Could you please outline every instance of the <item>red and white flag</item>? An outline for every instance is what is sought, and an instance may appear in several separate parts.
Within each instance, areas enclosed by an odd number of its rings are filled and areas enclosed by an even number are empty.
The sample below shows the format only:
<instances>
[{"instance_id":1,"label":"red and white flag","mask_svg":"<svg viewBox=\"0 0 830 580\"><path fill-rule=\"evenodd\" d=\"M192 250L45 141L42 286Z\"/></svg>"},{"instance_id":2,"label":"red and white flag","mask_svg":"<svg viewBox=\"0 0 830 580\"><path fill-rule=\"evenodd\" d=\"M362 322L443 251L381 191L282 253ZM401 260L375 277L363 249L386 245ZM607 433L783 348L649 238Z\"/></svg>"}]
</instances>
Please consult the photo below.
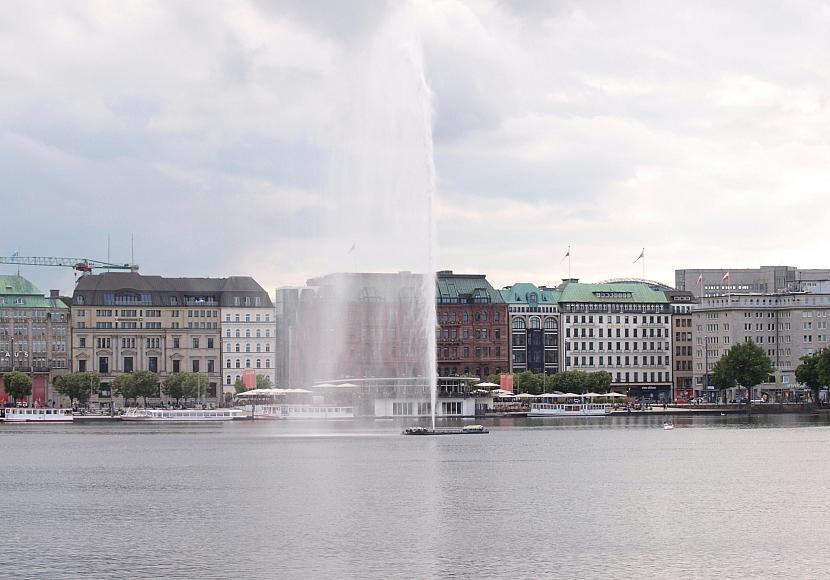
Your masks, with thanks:
<instances>
[{"instance_id":1,"label":"red and white flag","mask_svg":"<svg viewBox=\"0 0 830 580\"><path fill-rule=\"evenodd\" d=\"M643 248L640 254L637 258L633 263L635 263L639 261L640 259L644 259L644 248Z\"/></svg>"},{"instance_id":2,"label":"red and white flag","mask_svg":"<svg viewBox=\"0 0 830 580\"><path fill-rule=\"evenodd\" d=\"M722 278L722 282L724 283L728 283L730 280L730 273L728 272L724 274L724 275Z\"/></svg>"},{"instance_id":3,"label":"red and white flag","mask_svg":"<svg viewBox=\"0 0 830 580\"><path fill-rule=\"evenodd\" d=\"M569 245L566 253L560 262L565 260L566 258L570 257L570 254L571 250Z\"/></svg>"},{"instance_id":4,"label":"red and white flag","mask_svg":"<svg viewBox=\"0 0 830 580\"><path fill-rule=\"evenodd\" d=\"M700 274L697 280L697 284L700 285L704 284L703 283L703 276L704 275Z\"/></svg>"}]
</instances>

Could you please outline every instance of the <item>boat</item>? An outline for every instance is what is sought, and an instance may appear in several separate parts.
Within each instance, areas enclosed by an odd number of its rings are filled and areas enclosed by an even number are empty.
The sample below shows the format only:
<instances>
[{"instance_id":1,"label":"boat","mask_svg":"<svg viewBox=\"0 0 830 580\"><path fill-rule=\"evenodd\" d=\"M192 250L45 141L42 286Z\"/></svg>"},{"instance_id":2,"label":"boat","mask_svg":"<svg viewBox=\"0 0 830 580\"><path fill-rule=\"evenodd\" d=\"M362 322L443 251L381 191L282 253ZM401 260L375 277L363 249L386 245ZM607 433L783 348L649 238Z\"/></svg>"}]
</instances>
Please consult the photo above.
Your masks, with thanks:
<instances>
[{"instance_id":1,"label":"boat","mask_svg":"<svg viewBox=\"0 0 830 580\"><path fill-rule=\"evenodd\" d=\"M531 403L527 415L529 417L553 417L576 416L604 416L609 415L612 411L612 405L608 404L592 403Z\"/></svg>"},{"instance_id":2,"label":"boat","mask_svg":"<svg viewBox=\"0 0 830 580\"><path fill-rule=\"evenodd\" d=\"M402 432L403 435L447 435L470 434L488 434L490 431L481 425L466 425L460 428L448 428L434 429L426 427L417 426L405 428Z\"/></svg>"},{"instance_id":3,"label":"boat","mask_svg":"<svg viewBox=\"0 0 830 580\"><path fill-rule=\"evenodd\" d=\"M253 419L258 420L292 420L296 419L317 420L355 419L354 408L350 406L300 404L287 404L258 405L253 408Z\"/></svg>"},{"instance_id":4,"label":"boat","mask_svg":"<svg viewBox=\"0 0 830 580\"><path fill-rule=\"evenodd\" d=\"M666 430L673 430L674 427L673 422L669 421L663 423L663 429Z\"/></svg>"},{"instance_id":5,"label":"boat","mask_svg":"<svg viewBox=\"0 0 830 580\"><path fill-rule=\"evenodd\" d=\"M211 410L183 409L153 409L135 408L126 410L128 411L119 417L121 421L142 422L210 422L240 420L248 417L245 412L235 409L215 409Z\"/></svg>"},{"instance_id":6,"label":"boat","mask_svg":"<svg viewBox=\"0 0 830 580\"><path fill-rule=\"evenodd\" d=\"M9 407L2 410L2 421L8 423L67 423L75 421L72 409L54 408L19 408Z\"/></svg>"}]
</instances>

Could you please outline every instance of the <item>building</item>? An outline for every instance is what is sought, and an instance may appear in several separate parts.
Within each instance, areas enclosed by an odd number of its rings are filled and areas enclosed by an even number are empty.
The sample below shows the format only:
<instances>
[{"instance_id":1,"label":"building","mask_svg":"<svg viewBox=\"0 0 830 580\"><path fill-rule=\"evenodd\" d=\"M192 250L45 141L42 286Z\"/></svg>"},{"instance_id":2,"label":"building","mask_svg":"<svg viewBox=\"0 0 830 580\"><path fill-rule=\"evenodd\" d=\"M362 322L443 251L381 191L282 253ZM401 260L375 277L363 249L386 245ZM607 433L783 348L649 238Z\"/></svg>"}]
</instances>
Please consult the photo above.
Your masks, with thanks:
<instances>
[{"instance_id":1,"label":"building","mask_svg":"<svg viewBox=\"0 0 830 580\"><path fill-rule=\"evenodd\" d=\"M685 403L702 395L700 386L696 386L693 379L694 374L693 367L693 316L692 311L697 300L690 291L676 290L663 290L670 304L672 312L672 341L673 363L673 398L675 402Z\"/></svg>"},{"instance_id":2,"label":"building","mask_svg":"<svg viewBox=\"0 0 830 580\"><path fill-rule=\"evenodd\" d=\"M811 281L830 280L830 269L801 269L790 266L763 266L755 269L726 268L718 269L679 269L675 271L675 287L679 290L691 291L696 297L720 295L731 293L774 293L797 290L800 282ZM723 278L729 273L728 280Z\"/></svg>"},{"instance_id":3,"label":"building","mask_svg":"<svg viewBox=\"0 0 830 580\"><path fill-rule=\"evenodd\" d=\"M693 311L694 337L694 379L696 388L702 389L713 401L717 395L715 388L711 383L711 372L716 362L734 345L743 342L753 341L763 348L773 362L775 373L769 382L758 387L752 394L755 399L763 393L775 400L792 400L802 391L795 378L795 372L801 357L830 346L830 294L801 292L747 293L703 297Z\"/></svg>"},{"instance_id":4,"label":"building","mask_svg":"<svg viewBox=\"0 0 830 580\"><path fill-rule=\"evenodd\" d=\"M0 373L15 370L29 374L33 380L31 402L38 405L57 404L60 396L53 392L52 383L56 376L68 372L70 355L69 305L60 298L58 290L52 290L48 298L28 280L18 275L0 277ZM0 378L0 401L6 401Z\"/></svg>"},{"instance_id":5,"label":"building","mask_svg":"<svg viewBox=\"0 0 830 580\"><path fill-rule=\"evenodd\" d=\"M224 393L234 393L233 386L245 370L254 370L256 374L266 377L272 386L276 383L276 330L274 318L274 307L267 292L251 277L230 277L225 280L221 287L220 308L222 343Z\"/></svg>"},{"instance_id":6,"label":"building","mask_svg":"<svg viewBox=\"0 0 830 580\"><path fill-rule=\"evenodd\" d=\"M658 401L670 401L672 395L671 328L671 307L661 286L643 282L628 282L593 284L580 283L576 280L566 280L561 287L559 305L561 325L564 332L564 370L607 371L612 375L612 389L635 398L643 398Z\"/></svg>"},{"instance_id":7,"label":"building","mask_svg":"<svg viewBox=\"0 0 830 580\"><path fill-rule=\"evenodd\" d=\"M302 288L298 287L282 287L275 290L275 328L276 372L275 385L279 387L289 387L293 384L290 372L290 351L292 331L295 326Z\"/></svg>"},{"instance_id":8,"label":"building","mask_svg":"<svg viewBox=\"0 0 830 580\"><path fill-rule=\"evenodd\" d=\"M104 407L121 402L112 394L111 383L121 373L146 370L158 373L162 380L176 372L199 372L208 374L208 382L200 398L208 402L219 402L222 379L222 313L225 308L231 316L230 328L235 335L235 328L258 328L256 321L247 326L236 326L234 313L254 312L270 308L270 302L261 287L249 278L167 278L134 273L110 273L83 276L78 282L72 300L72 369L78 371L95 371L101 374L101 386L91 403ZM245 297L252 298L246 307ZM253 299L259 296L259 307Z\"/></svg>"},{"instance_id":9,"label":"building","mask_svg":"<svg viewBox=\"0 0 830 580\"><path fill-rule=\"evenodd\" d=\"M509 367L508 310L500 292L494 289L483 274L456 274L448 270L438 272L436 276L436 310L438 325L436 340L438 375L443 377L472 376L483 378L492 373L506 372Z\"/></svg>"},{"instance_id":10,"label":"building","mask_svg":"<svg viewBox=\"0 0 830 580\"><path fill-rule=\"evenodd\" d=\"M560 371L559 326L560 328L558 301L560 294L558 290L527 283L518 283L501 289L501 295L508 308L510 335L510 371L516 373L525 371L553 373Z\"/></svg>"}]
</instances>

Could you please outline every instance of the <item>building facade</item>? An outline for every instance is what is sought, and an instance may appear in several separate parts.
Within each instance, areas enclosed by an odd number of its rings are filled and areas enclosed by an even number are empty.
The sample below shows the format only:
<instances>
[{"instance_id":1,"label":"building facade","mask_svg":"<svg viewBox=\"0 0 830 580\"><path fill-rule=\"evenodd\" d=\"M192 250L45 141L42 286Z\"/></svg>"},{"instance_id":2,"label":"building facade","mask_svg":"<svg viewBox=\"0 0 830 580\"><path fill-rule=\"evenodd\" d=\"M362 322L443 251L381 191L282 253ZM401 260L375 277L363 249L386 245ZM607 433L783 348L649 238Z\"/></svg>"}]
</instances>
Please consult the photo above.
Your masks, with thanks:
<instances>
[{"instance_id":1,"label":"building facade","mask_svg":"<svg viewBox=\"0 0 830 580\"><path fill-rule=\"evenodd\" d=\"M708 394L708 398L715 399L717 395L715 387L711 383L711 372L718 360L735 344L752 341L762 347L772 361L776 372L769 382L758 386L752 394L754 399L765 393L774 400L792 400L801 390L794 376L801 357L830 346L830 293L785 292L781 293L746 293L703 297L693 311L694 337L694 380L696 387Z\"/></svg>"},{"instance_id":2,"label":"building facade","mask_svg":"<svg viewBox=\"0 0 830 580\"><path fill-rule=\"evenodd\" d=\"M509 369L508 308L499 291L495 290L482 274L456 274L451 271L439 271L436 276L436 311L438 324L436 339L438 375L442 377L473 376L484 379L488 374L505 372Z\"/></svg>"},{"instance_id":3,"label":"building facade","mask_svg":"<svg viewBox=\"0 0 830 580\"><path fill-rule=\"evenodd\" d=\"M630 396L658 401L670 401L672 395L671 306L661 288L645 283L584 284L574 280L566 280L559 299L560 316L564 333L564 370L607 371L612 375L612 389Z\"/></svg>"},{"instance_id":4,"label":"building facade","mask_svg":"<svg viewBox=\"0 0 830 580\"><path fill-rule=\"evenodd\" d=\"M97 371L101 376L101 386L98 393L93 393L92 404L104 407L113 404L123 404L112 391L111 383L119 374L144 370L156 372L162 380L176 372L199 372L208 374L208 383L199 397L202 401L216 403L221 397L222 371L222 308L237 309L235 296L242 297L264 291L251 278L170 278L118 272L84 276L78 282L72 300L72 369L78 371Z\"/></svg>"},{"instance_id":5,"label":"building facade","mask_svg":"<svg viewBox=\"0 0 830 580\"><path fill-rule=\"evenodd\" d=\"M673 358L673 398L675 402L686 403L701 396L701 388L695 385L693 365L693 316L692 311L697 300L691 292L678 290L669 290L664 292L671 306L672 314L672 330L671 334Z\"/></svg>"},{"instance_id":6,"label":"building facade","mask_svg":"<svg viewBox=\"0 0 830 580\"><path fill-rule=\"evenodd\" d=\"M790 266L763 266L759 268L747 269L740 268L702 269L679 269L675 271L675 287L679 290L691 291L696 297L723 295L730 293L776 293L797 290L800 282L811 281L830 280L830 269L801 269ZM723 279L729 274L728 280Z\"/></svg>"},{"instance_id":7,"label":"building facade","mask_svg":"<svg viewBox=\"0 0 830 580\"><path fill-rule=\"evenodd\" d=\"M245 370L253 370L258 375L266 377L272 386L276 383L276 331L273 305L267 292L249 276L228 278L222 289L220 310L222 343L224 393L234 392L234 385Z\"/></svg>"},{"instance_id":8,"label":"building facade","mask_svg":"<svg viewBox=\"0 0 830 580\"><path fill-rule=\"evenodd\" d=\"M60 298L57 290L52 290L48 298L27 279L18 276L0 276L0 373L15 370L32 376L32 388L31 403L40 406L58 404L60 396L52 390L52 382L58 375L68 372L70 357L70 337L69 318L70 310L68 304ZM0 402L4 402L7 398L0 378Z\"/></svg>"},{"instance_id":9,"label":"building facade","mask_svg":"<svg viewBox=\"0 0 830 580\"><path fill-rule=\"evenodd\" d=\"M510 371L516 373L527 371L538 373L557 373L560 369L560 321L558 303L560 291L528 283L518 283L501 289L501 295L508 308L510 335Z\"/></svg>"}]
</instances>

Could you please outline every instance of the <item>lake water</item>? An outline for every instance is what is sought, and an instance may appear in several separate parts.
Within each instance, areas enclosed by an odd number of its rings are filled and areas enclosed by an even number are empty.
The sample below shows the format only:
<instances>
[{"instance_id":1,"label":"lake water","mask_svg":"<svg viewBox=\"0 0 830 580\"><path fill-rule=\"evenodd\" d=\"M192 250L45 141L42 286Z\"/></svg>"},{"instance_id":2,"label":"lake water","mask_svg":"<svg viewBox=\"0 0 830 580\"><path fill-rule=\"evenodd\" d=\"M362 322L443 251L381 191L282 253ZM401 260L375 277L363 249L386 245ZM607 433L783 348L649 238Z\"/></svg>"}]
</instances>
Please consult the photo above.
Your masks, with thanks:
<instances>
[{"instance_id":1,"label":"lake water","mask_svg":"<svg viewBox=\"0 0 830 580\"><path fill-rule=\"evenodd\" d=\"M658 416L573 420L529 419L492 421L489 436L401 437L399 424L389 422L318 424L247 422L199 426L119 424L50 426L0 425L0 490L5 508L0 531L0 576L20 578L431 578L658 578L825 578L830 560L830 519L825 499L830 473L826 455L830 441L830 422L822 416L755 417L750 425L738 417L675 419L675 430L663 431Z\"/></svg>"}]
</instances>

